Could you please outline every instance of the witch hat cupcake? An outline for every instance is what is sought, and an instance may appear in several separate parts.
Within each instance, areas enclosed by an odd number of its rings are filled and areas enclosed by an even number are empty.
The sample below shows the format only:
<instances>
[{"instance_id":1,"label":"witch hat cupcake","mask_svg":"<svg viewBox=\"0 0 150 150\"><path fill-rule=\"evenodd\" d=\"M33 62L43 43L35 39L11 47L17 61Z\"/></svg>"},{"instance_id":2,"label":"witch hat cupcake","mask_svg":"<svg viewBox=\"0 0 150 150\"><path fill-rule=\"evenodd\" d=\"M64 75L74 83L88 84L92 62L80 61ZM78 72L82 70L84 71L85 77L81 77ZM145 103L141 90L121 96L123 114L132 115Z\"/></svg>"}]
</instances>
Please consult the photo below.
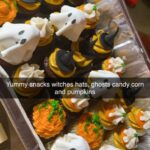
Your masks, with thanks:
<instances>
[{"instance_id":1,"label":"witch hat cupcake","mask_svg":"<svg viewBox=\"0 0 150 150\"><path fill-rule=\"evenodd\" d=\"M66 78L74 76L76 69L75 64L72 57L72 53L70 51L62 50L58 48L56 48L53 53L51 53L50 57L49 55L49 59L45 59L45 68L47 73L50 77L54 77L58 76L56 77Z\"/></svg>"}]
</instances>

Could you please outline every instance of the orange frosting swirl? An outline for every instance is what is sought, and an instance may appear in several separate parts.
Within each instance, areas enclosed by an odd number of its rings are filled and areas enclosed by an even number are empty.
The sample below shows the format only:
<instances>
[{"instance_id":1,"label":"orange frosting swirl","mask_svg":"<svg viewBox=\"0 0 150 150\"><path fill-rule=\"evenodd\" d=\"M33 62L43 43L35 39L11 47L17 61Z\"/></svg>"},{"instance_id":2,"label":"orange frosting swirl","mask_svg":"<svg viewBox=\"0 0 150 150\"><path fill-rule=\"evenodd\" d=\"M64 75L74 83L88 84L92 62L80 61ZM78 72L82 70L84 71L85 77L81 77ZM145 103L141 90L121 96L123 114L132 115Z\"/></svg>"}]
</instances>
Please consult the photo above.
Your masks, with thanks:
<instances>
[{"instance_id":1,"label":"orange frosting swirl","mask_svg":"<svg viewBox=\"0 0 150 150\"><path fill-rule=\"evenodd\" d=\"M65 112L59 103L59 101L55 100L49 100L40 104L39 104L33 108L33 124L35 128L35 130L39 136L44 138L47 139L53 137L58 134L62 131L65 125L66 118L66 114Z\"/></svg>"},{"instance_id":2,"label":"orange frosting swirl","mask_svg":"<svg viewBox=\"0 0 150 150\"><path fill-rule=\"evenodd\" d=\"M1 25L6 22L9 21L7 22L12 22L16 16L17 12L16 3L15 5L15 0L7 0L3 1L5 0L0 0L0 25Z\"/></svg>"}]
</instances>

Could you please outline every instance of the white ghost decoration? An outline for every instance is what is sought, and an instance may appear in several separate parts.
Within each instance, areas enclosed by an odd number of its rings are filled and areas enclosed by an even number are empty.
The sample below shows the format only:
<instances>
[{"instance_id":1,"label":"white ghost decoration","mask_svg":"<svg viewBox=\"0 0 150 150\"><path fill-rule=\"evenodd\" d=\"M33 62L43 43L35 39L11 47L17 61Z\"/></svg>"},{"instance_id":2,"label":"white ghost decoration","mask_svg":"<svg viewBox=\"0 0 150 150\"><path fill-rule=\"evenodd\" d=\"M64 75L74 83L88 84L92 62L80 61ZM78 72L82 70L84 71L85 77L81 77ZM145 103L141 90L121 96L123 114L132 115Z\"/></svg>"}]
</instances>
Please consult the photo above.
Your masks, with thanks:
<instances>
[{"instance_id":1,"label":"white ghost decoration","mask_svg":"<svg viewBox=\"0 0 150 150\"><path fill-rule=\"evenodd\" d=\"M6 22L0 29L0 58L9 63L13 65L17 65L21 63L25 62L31 59L32 55L36 48L39 42L40 38L40 32L35 26L24 24L14 24Z\"/></svg>"},{"instance_id":2,"label":"white ghost decoration","mask_svg":"<svg viewBox=\"0 0 150 150\"><path fill-rule=\"evenodd\" d=\"M63 35L64 36L70 40L75 42L76 41L77 41L81 33L85 28L86 26L86 22L87 14L80 10L76 8L65 5L61 8L61 12L59 13L54 13L50 14L50 22L59 30L56 33L57 36Z\"/></svg>"},{"instance_id":3,"label":"white ghost decoration","mask_svg":"<svg viewBox=\"0 0 150 150\"><path fill-rule=\"evenodd\" d=\"M52 150L90 150L90 148L88 144L82 137L72 133L69 133L67 134L62 137L60 137L57 139L56 140L53 145L51 149Z\"/></svg>"},{"instance_id":4,"label":"white ghost decoration","mask_svg":"<svg viewBox=\"0 0 150 150\"><path fill-rule=\"evenodd\" d=\"M112 87L112 84L115 83L120 83L120 79L118 75L115 73L109 71L103 70L98 70L96 71L91 71L88 76L88 82L91 86L90 85L90 90L94 90L95 91L92 95L93 98L103 97L103 99L107 99L107 98L109 99L114 98L119 89L120 88L114 87Z\"/></svg>"}]
</instances>

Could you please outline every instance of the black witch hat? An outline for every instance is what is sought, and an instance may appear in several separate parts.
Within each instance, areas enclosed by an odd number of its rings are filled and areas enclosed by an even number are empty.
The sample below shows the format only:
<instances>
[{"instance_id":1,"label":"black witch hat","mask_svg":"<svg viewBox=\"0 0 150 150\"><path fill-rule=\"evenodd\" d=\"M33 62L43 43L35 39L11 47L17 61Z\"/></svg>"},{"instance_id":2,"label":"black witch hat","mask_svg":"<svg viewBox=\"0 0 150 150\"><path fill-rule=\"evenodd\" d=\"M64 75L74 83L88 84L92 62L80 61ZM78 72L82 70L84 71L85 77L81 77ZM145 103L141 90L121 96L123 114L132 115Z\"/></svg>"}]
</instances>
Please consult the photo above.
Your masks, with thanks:
<instances>
[{"instance_id":1,"label":"black witch hat","mask_svg":"<svg viewBox=\"0 0 150 150\"><path fill-rule=\"evenodd\" d=\"M114 45L114 41L117 34L118 34L119 28L119 26L116 31L110 34L106 33L103 33L100 38L101 44L103 45L104 49L108 50L113 49Z\"/></svg>"},{"instance_id":2,"label":"black witch hat","mask_svg":"<svg viewBox=\"0 0 150 150\"><path fill-rule=\"evenodd\" d=\"M56 55L56 62L62 72L67 73L71 72L73 69L74 71L75 65L72 55L72 52L64 50L59 50Z\"/></svg>"}]
</instances>

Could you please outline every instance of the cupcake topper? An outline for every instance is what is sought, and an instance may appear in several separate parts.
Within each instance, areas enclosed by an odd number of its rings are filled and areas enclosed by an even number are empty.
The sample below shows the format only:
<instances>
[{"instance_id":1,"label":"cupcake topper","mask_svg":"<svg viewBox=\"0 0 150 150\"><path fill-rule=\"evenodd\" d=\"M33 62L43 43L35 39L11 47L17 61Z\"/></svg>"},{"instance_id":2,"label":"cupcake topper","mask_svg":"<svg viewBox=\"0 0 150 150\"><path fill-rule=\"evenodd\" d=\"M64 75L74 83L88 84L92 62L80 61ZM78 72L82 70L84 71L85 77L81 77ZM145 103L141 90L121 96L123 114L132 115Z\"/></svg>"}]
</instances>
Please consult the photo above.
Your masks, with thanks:
<instances>
[{"instance_id":1,"label":"cupcake topper","mask_svg":"<svg viewBox=\"0 0 150 150\"><path fill-rule=\"evenodd\" d=\"M62 71L67 73L73 70L75 66L74 62L72 58L72 53L68 51L62 50L61 50L57 52L57 56L56 60L57 64L60 68Z\"/></svg>"},{"instance_id":2,"label":"cupcake topper","mask_svg":"<svg viewBox=\"0 0 150 150\"><path fill-rule=\"evenodd\" d=\"M118 34L119 28L117 28L117 30L115 32L111 34L103 33L101 37L101 42L104 47L104 48L110 50L108 49L113 49L114 45L114 40L117 34Z\"/></svg>"}]
</instances>

